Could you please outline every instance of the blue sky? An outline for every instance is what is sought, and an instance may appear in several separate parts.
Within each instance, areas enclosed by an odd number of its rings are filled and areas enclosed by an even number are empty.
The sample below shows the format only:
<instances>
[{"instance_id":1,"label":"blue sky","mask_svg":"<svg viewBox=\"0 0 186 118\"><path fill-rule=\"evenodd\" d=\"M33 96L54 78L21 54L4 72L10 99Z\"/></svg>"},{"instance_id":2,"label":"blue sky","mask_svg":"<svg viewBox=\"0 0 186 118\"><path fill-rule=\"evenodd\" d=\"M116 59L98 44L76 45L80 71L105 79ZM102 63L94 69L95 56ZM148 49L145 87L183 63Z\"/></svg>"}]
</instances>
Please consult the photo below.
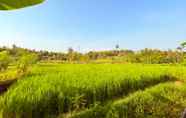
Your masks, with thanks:
<instances>
[{"instance_id":1,"label":"blue sky","mask_svg":"<svg viewBox=\"0 0 186 118\"><path fill-rule=\"evenodd\" d=\"M56 51L65 51L69 47L71 47L78 51L103 50L113 49L117 43L123 49L137 49L148 48L173 49L177 47L180 41L186 39L186 0L48 0L43 4L28 8L12 11L4 12L6 11L0 11L0 44L1 46L5 45L10 46L13 44L23 47L40 50L40 49Z\"/></svg>"}]
</instances>

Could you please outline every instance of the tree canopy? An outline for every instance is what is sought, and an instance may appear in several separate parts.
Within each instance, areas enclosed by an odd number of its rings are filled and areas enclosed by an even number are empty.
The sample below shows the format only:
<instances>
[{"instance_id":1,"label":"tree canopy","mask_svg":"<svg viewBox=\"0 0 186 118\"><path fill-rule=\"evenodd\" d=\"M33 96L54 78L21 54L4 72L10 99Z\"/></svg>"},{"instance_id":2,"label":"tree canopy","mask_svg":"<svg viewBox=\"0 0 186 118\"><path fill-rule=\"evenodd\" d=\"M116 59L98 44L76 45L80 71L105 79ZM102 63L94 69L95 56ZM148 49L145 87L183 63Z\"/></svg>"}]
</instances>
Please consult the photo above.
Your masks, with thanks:
<instances>
[{"instance_id":1,"label":"tree canopy","mask_svg":"<svg viewBox=\"0 0 186 118\"><path fill-rule=\"evenodd\" d=\"M12 10L26 7L35 5L43 2L45 0L0 0L0 10Z\"/></svg>"}]
</instances>

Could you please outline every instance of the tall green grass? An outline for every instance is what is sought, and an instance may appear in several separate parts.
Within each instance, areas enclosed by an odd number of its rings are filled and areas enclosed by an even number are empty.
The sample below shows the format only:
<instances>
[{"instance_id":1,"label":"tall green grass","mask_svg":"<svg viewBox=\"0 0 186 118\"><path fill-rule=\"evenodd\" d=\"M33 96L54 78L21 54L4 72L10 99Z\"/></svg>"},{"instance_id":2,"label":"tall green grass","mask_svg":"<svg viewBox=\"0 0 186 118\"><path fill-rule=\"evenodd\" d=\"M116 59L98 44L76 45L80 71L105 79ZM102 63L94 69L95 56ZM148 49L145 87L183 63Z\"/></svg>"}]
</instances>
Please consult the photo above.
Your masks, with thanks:
<instances>
[{"instance_id":1,"label":"tall green grass","mask_svg":"<svg viewBox=\"0 0 186 118\"><path fill-rule=\"evenodd\" d=\"M173 81L177 80L176 76L172 73L177 72L173 69L169 70L170 66L162 66L156 65L152 66L148 65L145 66L136 64L135 65L107 64L85 64L87 65L73 64L74 65L68 64L57 65L51 64L41 64L34 68L33 67L33 72L22 80L18 81L15 85L11 87L9 91L1 97L1 110L6 117L12 116L23 117L27 114L31 117L37 118L48 117L54 117L60 114L65 114L74 111L78 111L85 108L90 108L98 104L103 104L107 101L123 96L125 96L132 92L143 89L150 86L155 85L162 82Z\"/></svg>"},{"instance_id":2,"label":"tall green grass","mask_svg":"<svg viewBox=\"0 0 186 118\"><path fill-rule=\"evenodd\" d=\"M73 114L70 118L180 118L183 112L186 107L186 94L185 96L186 90L186 84L180 85L178 85L174 83L166 83L164 84L160 84L153 87L149 88L144 91L138 91L131 95L123 98L124 99L117 100L113 102L106 105L99 105L94 107L90 109L85 110L81 112Z\"/></svg>"},{"instance_id":3,"label":"tall green grass","mask_svg":"<svg viewBox=\"0 0 186 118\"><path fill-rule=\"evenodd\" d=\"M180 118L182 113L184 110L186 106L186 89L185 84L180 87L175 85L176 84L162 84L158 86L147 90L143 92L138 92L130 96L123 100L116 102L113 106L113 111L107 116L113 116L111 117L107 117L109 118L113 118L116 116L120 118L150 118L148 117L155 118Z\"/></svg>"}]
</instances>

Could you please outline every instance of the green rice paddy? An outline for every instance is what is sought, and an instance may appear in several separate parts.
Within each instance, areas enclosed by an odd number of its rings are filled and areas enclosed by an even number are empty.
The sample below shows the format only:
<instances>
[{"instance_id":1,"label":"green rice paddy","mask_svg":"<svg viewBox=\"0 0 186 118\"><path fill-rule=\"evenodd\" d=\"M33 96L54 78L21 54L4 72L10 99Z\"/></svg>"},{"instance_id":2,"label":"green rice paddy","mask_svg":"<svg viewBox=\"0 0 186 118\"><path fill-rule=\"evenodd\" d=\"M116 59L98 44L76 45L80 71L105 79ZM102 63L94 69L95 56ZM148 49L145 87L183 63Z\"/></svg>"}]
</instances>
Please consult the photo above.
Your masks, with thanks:
<instances>
[{"instance_id":1,"label":"green rice paddy","mask_svg":"<svg viewBox=\"0 0 186 118\"><path fill-rule=\"evenodd\" d=\"M186 106L186 86L185 88L186 67L175 65L153 65L131 64L48 64L39 64L33 68L31 73L21 79L8 89L9 90L0 97L0 110L2 113L2 117L7 118L15 117L18 118L41 118L112 118L165 118L179 118L181 114Z\"/></svg>"}]
</instances>

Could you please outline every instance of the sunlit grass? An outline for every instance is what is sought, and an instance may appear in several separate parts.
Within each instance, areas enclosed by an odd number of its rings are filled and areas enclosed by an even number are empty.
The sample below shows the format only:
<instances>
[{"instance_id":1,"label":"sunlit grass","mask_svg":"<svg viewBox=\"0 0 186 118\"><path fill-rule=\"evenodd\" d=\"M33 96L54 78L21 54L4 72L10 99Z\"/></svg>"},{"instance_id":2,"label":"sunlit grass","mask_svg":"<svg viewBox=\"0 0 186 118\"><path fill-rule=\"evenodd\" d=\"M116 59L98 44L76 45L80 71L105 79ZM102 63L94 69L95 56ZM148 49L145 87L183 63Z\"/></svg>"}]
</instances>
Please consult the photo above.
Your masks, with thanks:
<instances>
[{"instance_id":1,"label":"sunlit grass","mask_svg":"<svg viewBox=\"0 0 186 118\"><path fill-rule=\"evenodd\" d=\"M185 74L184 73L185 67L180 66L154 65L128 64L39 64L38 66L33 68L31 73L26 77L22 80L19 80L16 84L11 87L7 93L3 95L1 101L2 105L1 109L2 109L4 113L17 115L32 114L33 117L40 117L49 116L53 117L61 114L65 114L69 112L76 111L76 112L83 109L90 108L98 104L103 104L108 101L125 96L138 90L142 90L148 87L164 82L174 81L178 80L180 81L184 81Z\"/></svg>"}]
</instances>

